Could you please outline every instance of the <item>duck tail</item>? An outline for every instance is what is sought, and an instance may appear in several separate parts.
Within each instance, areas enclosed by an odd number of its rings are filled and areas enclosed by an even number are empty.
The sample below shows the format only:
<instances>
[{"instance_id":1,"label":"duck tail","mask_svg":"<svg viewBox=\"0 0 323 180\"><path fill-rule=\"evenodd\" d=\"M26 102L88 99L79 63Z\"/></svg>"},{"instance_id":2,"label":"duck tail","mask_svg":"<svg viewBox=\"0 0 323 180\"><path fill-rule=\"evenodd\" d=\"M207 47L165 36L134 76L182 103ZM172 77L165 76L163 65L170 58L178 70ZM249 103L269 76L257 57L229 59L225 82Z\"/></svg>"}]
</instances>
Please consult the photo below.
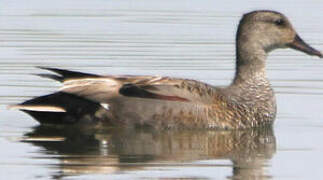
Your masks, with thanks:
<instances>
[{"instance_id":1,"label":"duck tail","mask_svg":"<svg viewBox=\"0 0 323 180\"><path fill-rule=\"evenodd\" d=\"M74 124L80 122L84 123L88 123L97 122L100 117L96 117L97 111L104 109L99 103L71 94L63 92L59 92L47 95L34 98L35 99L28 100L20 104L8 106L9 109L14 109L23 111L30 115L35 119L41 124Z\"/></svg>"}]
</instances>

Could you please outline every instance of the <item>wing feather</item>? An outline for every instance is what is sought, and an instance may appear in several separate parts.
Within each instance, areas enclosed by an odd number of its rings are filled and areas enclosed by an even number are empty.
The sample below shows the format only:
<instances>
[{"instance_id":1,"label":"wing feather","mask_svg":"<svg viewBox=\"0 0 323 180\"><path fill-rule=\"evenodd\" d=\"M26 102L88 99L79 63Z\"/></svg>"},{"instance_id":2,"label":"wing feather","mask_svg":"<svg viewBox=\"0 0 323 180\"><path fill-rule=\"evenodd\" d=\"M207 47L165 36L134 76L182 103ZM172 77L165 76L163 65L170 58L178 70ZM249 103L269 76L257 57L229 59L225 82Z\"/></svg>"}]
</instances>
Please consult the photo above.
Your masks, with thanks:
<instances>
[{"instance_id":1,"label":"wing feather","mask_svg":"<svg viewBox=\"0 0 323 180\"><path fill-rule=\"evenodd\" d=\"M60 91L72 94L92 100L101 103L106 103L112 99L124 96L129 97L144 98L174 101L191 102L201 104L209 104L213 102L212 96L216 90L213 86L198 81L185 79L164 77L160 76L131 76L127 75L119 76L101 76L93 74L84 73L54 68L42 68L59 74L53 79L59 80L64 84Z\"/></svg>"},{"instance_id":2,"label":"wing feather","mask_svg":"<svg viewBox=\"0 0 323 180\"><path fill-rule=\"evenodd\" d=\"M216 89L211 86L197 81L192 80L180 79L156 76L104 76L106 77L93 78L89 78L70 80L65 81L62 91L74 94L99 102L109 102L110 99L120 96L155 99L173 101L192 102L206 104L212 103L212 98L210 98Z\"/></svg>"}]
</instances>

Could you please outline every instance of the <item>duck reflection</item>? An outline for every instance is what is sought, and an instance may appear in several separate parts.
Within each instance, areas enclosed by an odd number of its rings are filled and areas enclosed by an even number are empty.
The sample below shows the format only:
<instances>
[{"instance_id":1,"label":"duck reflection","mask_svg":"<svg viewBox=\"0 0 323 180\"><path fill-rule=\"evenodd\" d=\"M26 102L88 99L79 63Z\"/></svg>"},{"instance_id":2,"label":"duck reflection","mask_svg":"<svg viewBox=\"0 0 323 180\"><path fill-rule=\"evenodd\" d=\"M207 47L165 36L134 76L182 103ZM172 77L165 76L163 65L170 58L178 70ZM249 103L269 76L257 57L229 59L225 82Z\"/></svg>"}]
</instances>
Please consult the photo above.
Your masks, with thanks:
<instances>
[{"instance_id":1,"label":"duck reflection","mask_svg":"<svg viewBox=\"0 0 323 180\"><path fill-rule=\"evenodd\" d=\"M156 131L148 129L92 128L81 127L39 126L34 128L32 132L26 134L26 139L23 141L42 147L46 151L40 151L60 160L58 167L59 172L57 176L79 175L84 174L111 173L148 168L152 166L165 166L174 164L189 163L194 165L194 161L203 160L230 160L233 164L228 166L233 168L232 175L227 175L229 179L269 179L264 169L269 159L271 159L276 150L276 145L275 138L272 127L266 127L237 131L200 131L196 130L192 131L187 130L183 131Z\"/></svg>"}]
</instances>

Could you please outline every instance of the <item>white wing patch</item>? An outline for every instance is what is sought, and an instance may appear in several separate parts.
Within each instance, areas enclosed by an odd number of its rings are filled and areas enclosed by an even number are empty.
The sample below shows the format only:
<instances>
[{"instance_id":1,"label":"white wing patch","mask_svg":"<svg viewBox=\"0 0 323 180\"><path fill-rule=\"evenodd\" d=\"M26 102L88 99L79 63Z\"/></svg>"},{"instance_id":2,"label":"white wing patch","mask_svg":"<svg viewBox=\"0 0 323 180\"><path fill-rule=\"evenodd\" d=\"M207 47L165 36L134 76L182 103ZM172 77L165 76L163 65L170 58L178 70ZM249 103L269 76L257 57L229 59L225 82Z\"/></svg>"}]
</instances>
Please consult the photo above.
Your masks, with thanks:
<instances>
[{"instance_id":1,"label":"white wing patch","mask_svg":"<svg viewBox=\"0 0 323 180\"><path fill-rule=\"evenodd\" d=\"M109 110L109 104L105 103L101 103L100 105L107 110Z\"/></svg>"}]
</instances>

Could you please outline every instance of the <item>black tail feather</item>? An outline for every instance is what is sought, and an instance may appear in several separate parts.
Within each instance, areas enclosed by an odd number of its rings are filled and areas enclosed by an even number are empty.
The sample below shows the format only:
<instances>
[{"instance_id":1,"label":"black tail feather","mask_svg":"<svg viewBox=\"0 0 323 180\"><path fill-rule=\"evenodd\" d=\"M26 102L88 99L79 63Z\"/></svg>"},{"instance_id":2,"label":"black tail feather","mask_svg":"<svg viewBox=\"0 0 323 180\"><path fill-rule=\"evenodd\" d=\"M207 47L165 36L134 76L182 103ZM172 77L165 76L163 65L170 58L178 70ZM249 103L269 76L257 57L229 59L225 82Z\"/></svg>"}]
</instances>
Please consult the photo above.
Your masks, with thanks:
<instances>
[{"instance_id":1,"label":"black tail feather","mask_svg":"<svg viewBox=\"0 0 323 180\"><path fill-rule=\"evenodd\" d=\"M29 114L39 122L42 124L73 124L81 122L84 123L96 123L99 119L94 115L99 109L103 109L99 103L71 94L62 92L58 92L53 94L37 97L33 99L24 102L20 105L32 106L30 105L41 106L47 106L60 107L66 110L66 112L56 112L46 111L26 110L22 108L21 110Z\"/></svg>"}]
</instances>

